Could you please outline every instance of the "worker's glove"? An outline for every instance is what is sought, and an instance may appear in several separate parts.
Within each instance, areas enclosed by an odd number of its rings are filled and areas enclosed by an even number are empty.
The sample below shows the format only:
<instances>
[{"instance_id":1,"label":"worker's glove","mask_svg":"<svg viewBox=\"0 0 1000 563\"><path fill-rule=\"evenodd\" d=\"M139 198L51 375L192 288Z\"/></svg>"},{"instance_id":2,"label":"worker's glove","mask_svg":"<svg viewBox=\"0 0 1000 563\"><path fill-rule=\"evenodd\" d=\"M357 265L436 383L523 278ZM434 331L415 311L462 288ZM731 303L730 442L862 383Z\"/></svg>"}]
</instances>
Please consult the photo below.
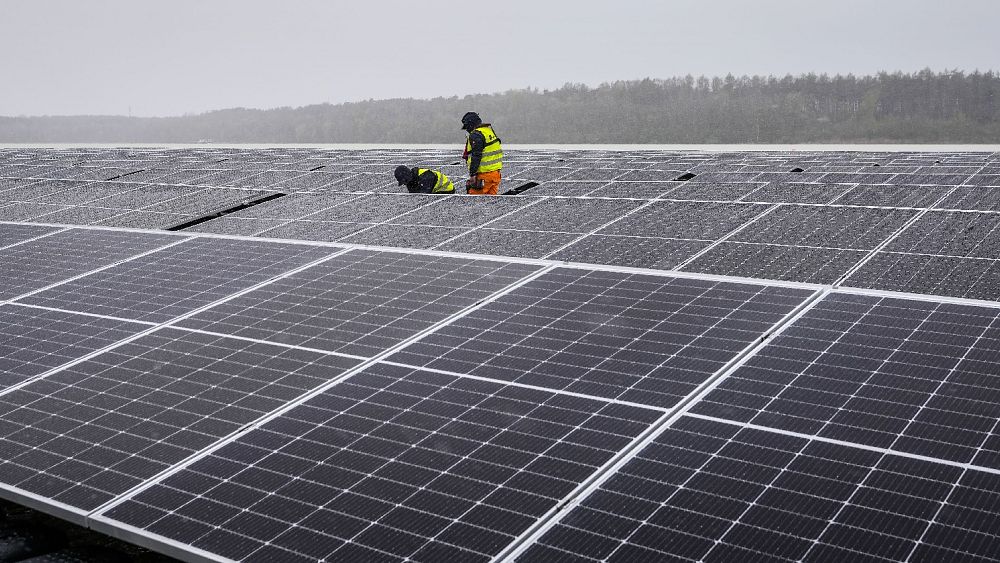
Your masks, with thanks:
<instances>
[{"instance_id":1,"label":"worker's glove","mask_svg":"<svg viewBox=\"0 0 1000 563\"><path fill-rule=\"evenodd\" d=\"M479 189L484 186L484 180L478 179L477 175L473 175L466 181L466 192L468 193L470 189L474 188Z\"/></svg>"}]
</instances>

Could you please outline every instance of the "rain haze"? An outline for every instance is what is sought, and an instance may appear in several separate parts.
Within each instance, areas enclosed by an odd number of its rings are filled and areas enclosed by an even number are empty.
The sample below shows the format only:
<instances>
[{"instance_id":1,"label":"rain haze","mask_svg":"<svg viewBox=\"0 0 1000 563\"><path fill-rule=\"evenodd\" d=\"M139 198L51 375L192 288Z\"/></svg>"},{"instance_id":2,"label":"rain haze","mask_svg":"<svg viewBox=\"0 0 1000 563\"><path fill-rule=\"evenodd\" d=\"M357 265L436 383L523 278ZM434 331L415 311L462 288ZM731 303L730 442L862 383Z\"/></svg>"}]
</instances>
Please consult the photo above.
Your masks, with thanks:
<instances>
[{"instance_id":1,"label":"rain haze","mask_svg":"<svg viewBox=\"0 0 1000 563\"><path fill-rule=\"evenodd\" d=\"M518 0L490 3L435 0L358 2L229 0L223 1L177 0L153 2L126 0L6 0L0 8L0 63L4 84L0 115L108 115L173 116L233 107L264 108L391 98L426 98L495 92L528 87L557 88L568 82L596 85L607 81L692 75L838 73L870 74L882 71L933 69L987 70L995 66L1000 48L1000 4L994 0L849 0L833 3L792 0L585 1L558 3Z\"/></svg>"}]
</instances>

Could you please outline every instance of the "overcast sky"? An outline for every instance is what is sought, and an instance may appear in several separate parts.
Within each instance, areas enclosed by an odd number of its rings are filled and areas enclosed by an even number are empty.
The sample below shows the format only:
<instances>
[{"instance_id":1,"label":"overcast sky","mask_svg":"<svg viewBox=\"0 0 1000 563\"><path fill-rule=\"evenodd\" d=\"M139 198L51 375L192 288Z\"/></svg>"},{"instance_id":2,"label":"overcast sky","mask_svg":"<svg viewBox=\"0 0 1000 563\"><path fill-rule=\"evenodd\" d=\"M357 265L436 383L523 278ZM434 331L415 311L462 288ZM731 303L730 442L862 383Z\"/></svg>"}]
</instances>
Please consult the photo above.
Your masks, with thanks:
<instances>
[{"instance_id":1,"label":"overcast sky","mask_svg":"<svg viewBox=\"0 0 1000 563\"><path fill-rule=\"evenodd\" d=\"M167 116L233 107L265 108L400 97L421 98L495 92L524 87L556 88L569 81L595 86L605 81L682 75L777 74L814 72L866 74L886 70L1000 70L1000 0L515 0L473 1L429 0L0 0L0 115L58 115L99 114Z\"/></svg>"}]
</instances>

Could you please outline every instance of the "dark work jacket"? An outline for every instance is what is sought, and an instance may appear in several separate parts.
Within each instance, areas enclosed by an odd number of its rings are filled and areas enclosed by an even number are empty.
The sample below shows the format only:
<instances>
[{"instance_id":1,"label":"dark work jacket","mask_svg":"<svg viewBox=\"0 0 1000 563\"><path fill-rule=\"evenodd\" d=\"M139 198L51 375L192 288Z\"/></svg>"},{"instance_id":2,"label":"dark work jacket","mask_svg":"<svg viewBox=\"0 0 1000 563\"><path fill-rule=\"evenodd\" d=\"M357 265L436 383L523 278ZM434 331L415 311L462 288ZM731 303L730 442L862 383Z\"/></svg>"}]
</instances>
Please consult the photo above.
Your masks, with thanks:
<instances>
[{"instance_id":1,"label":"dark work jacket","mask_svg":"<svg viewBox=\"0 0 1000 563\"><path fill-rule=\"evenodd\" d=\"M478 170L482 157L486 142L485 138L481 132L473 130L469 135L469 144L471 148L469 157L468 170ZM491 126L491 123L483 123L477 127Z\"/></svg>"},{"instance_id":2,"label":"dark work jacket","mask_svg":"<svg viewBox=\"0 0 1000 563\"><path fill-rule=\"evenodd\" d=\"M407 190L411 193L431 193L437 181L437 177L432 171L427 170L422 174L418 176L417 174L418 168L412 168L413 176L415 178L406 184Z\"/></svg>"}]
</instances>

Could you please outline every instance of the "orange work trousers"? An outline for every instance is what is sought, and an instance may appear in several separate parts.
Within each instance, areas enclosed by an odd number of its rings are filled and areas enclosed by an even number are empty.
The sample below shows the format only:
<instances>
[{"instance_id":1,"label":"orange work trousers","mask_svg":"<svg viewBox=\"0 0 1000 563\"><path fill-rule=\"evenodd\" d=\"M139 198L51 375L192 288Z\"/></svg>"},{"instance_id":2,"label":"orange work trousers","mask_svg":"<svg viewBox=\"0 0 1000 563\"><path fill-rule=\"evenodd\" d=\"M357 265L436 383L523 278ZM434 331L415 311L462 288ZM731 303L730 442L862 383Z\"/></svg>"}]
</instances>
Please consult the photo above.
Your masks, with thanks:
<instances>
[{"instance_id":1,"label":"orange work trousers","mask_svg":"<svg viewBox=\"0 0 1000 563\"><path fill-rule=\"evenodd\" d=\"M468 190L468 194L475 195L497 195L499 186L501 179L501 170L495 170L497 171L482 172L477 175L478 179L483 181L483 188L471 188Z\"/></svg>"}]
</instances>

